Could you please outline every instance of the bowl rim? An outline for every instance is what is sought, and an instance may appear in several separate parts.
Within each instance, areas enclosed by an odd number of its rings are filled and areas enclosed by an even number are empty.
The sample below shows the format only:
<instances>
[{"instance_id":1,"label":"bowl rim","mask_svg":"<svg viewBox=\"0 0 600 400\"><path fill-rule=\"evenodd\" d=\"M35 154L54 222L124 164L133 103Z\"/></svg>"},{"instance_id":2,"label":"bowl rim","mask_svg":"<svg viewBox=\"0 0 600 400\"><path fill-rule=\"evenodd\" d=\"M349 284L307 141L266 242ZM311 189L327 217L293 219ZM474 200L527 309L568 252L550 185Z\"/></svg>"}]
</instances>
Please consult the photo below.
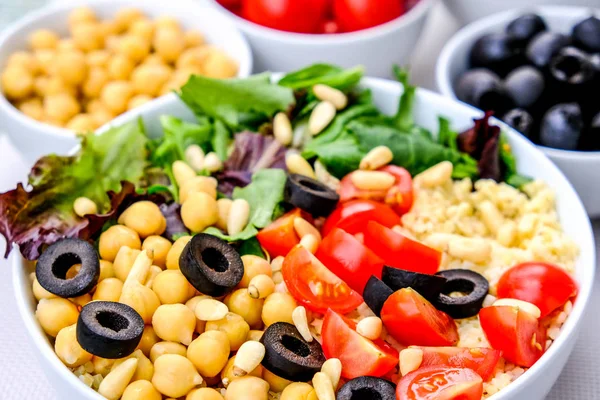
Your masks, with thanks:
<instances>
[{"instance_id":1,"label":"bowl rim","mask_svg":"<svg viewBox=\"0 0 600 400\"><path fill-rule=\"evenodd\" d=\"M569 189L574 200L573 205L584 217L581 222L581 229L586 231L587 240L583 243L579 243L581 252L589 252L588 263L577 265L585 275L583 281L578 281L579 293L570 315L561 329L561 333L551 346L535 364L520 377L499 392L488 398L492 400L505 400L512 399L515 392L524 386L528 385L530 380L540 376L565 351L569 341L574 340L585 312L590 304L594 282L596 255L593 232L590 220L586 215L584 207L574 188L559 169L537 148L520 134L497 119L493 119L494 123L503 127L513 141L527 147L539 160L543 169L552 171ZM97 400L103 399L99 394L89 388L65 367L55 354L52 347L41 343L47 341L46 335L41 330L33 312L28 307L32 299L26 292L26 287L30 284L26 274L23 270L25 261L16 248L12 258L13 287L20 315L26 326L29 337L37 348L38 352L69 384L74 386L83 396L87 395L90 399ZM98 134L103 133L113 125L127 121L134 120L150 110L160 109L166 104L180 100L172 93L155 102L149 103L122 115L99 129ZM481 111L473 107L420 87L417 91L417 98L422 98L424 103L456 103L461 108L475 116L481 115ZM362 83L365 87L378 88L384 91L400 94L402 89L400 83L378 78L363 78ZM73 151L78 151L76 146Z\"/></svg>"},{"instance_id":2,"label":"bowl rim","mask_svg":"<svg viewBox=\"0 0 600 400\"><path fill-rule=\"evenodd\" d=\"M80 6L88 6L94 8L102 7L104 3L112 3L116 0L78 0L67 2L50 2L45 6L30 12L9 25L0 32L0 49L24 28L38 24L39 20L55 14L63 13ZM240 43L243 50L236 59L239 63L238 79L249 76L253 69L253 56L246 38L231 20L227 18L212 7L201 2L186 0L186 6L194 8L189 12L210 13L212 18L216 18L220 20L219 24L227 25L236 41ZM74 139L78 136L71 130L41 122L29 117L16 108L0 90L0 115L17 121L28 129L40 131L47 135L63 138ZM135 4L142 10L150 10L156 5L164 3L159 0L144 0ZM149 102L153 102L167 95L162 95Z\"/></svg>"},{"instance_id":3,"label":"bowl rim","mask_svg":"<svg viewBox=\"0 0 600 400\"><path fill-rule=\"evenodd\" d=\"M454 59L454 55L459 48L463 47L464 43L481 35L491 27L495 27L502 24L506 24L511 20L525 12L536 12L542 16L549 15L558 17L578 13L583 13L595 10L600 12L600 6L596 8L581 6L549 5L542 6L524 6L520 8L498 12L469 23L454 34L444 46L436 63L435 72L437 88L442 94L455 100L460 101L454 92L452 80L450 76L450 67ZM557 158L577 158L589 160L596 160L600 158L600 150L594 151L569 150L557 149L540 145L533 143L549 156Z\"/></svg>"},{"instance_id":4,"label":"bowl rim","mask_svg":"<svg viewBox=\"0 0 600 400\"><path fill-rule=\"evenodd\" d=\"M298 33L279 30L254 23L232 12L214 0L207 0L210 5L229 17L238 26L246 33L271 40L283 42L290 44L297 44L308 45L318 47L324 47L336 44L344 44L370 40L383 36L412 24L426 16L432 7L436 0L421 0L405 13L398 17L385 23L369 28L353 32L316 34L304 33Z\"/></svg>"}]
</instances>

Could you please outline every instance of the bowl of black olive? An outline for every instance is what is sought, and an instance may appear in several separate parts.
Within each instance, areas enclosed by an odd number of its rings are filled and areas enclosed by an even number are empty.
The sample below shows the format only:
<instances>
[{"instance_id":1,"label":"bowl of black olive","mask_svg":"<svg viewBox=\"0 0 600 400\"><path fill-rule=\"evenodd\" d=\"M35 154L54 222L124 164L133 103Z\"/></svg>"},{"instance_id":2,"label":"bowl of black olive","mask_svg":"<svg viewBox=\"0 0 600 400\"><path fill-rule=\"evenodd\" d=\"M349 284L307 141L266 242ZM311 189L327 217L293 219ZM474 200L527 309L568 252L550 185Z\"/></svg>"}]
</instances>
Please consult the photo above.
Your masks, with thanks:
<instances>
[{"instance_id":1,"label":"bowl of black olive","mask_svg":"<svg viewBox=\"0 0 600 400\"><path fill-rule=\"evenodd\" d=\"M495 116L521 133L540 147L549 158L564 172L578 192L591 217L600 217L600 99L600 8L561 6L543 6L508 11L486 17L464 27L447 43L437 63L436 77L439 90L445 95L462 101L484 111L493 111Z\"/></svg>"}]
</instances>

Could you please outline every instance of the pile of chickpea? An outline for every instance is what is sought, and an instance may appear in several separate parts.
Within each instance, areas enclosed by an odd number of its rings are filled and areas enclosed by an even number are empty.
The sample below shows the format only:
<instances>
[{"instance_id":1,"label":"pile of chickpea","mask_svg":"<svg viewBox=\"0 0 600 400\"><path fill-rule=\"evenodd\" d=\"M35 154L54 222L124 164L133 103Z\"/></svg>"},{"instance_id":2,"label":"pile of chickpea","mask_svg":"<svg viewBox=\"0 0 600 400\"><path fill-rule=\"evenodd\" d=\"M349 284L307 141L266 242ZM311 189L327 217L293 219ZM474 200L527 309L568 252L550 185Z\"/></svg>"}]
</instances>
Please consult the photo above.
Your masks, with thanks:
<instances>
[{"instance_id":1,"label":"pile of chickpea","mask_svg":"<svg viewBox=\"0 0 600 400\"><path fill-rule=\"evenodd\" d=\"M10 56L1 77L2 91L12 104L28 116L39 121L83 133L92 131L122 113L182 86L193 73L216 78L228 78L236 76L238 71L237 62L221 50L205 43L204 35L198 30L184 30L176 19L166 16L150 19L141 10L134 8L119 9L112 20L99 20L91 8L81 7L73 10L68 17L70 37L62 38L52 30L40 29L28 36L30 49L16 52Z\"/></svg>"}]
</instances>

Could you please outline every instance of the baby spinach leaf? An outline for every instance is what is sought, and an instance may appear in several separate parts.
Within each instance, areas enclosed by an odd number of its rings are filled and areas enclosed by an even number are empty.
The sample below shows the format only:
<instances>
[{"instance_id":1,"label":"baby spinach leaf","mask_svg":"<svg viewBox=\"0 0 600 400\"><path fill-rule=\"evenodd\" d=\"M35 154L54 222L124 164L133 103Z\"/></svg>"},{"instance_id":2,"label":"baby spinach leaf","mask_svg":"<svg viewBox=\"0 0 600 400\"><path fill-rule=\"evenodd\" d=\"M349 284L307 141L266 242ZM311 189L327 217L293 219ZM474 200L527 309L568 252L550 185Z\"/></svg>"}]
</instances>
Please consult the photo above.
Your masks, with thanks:
<instances>
[{"instance_id":1,"label":"baby spinach leaf","mask_svg":"<svg viewBox=\"0 0 600 400\"><path fill-rule=\"evenodd\" d=\"M342 90L347 90L352 88L358 84L362 78L364 73L364 67L360 66L348 69L344 69L337 66L326 64L315 64L306 68L285 75L278 83L279 85L297 90L298 89L308 89L317 84L324 84Z\"/></svg>"}]
</instances>

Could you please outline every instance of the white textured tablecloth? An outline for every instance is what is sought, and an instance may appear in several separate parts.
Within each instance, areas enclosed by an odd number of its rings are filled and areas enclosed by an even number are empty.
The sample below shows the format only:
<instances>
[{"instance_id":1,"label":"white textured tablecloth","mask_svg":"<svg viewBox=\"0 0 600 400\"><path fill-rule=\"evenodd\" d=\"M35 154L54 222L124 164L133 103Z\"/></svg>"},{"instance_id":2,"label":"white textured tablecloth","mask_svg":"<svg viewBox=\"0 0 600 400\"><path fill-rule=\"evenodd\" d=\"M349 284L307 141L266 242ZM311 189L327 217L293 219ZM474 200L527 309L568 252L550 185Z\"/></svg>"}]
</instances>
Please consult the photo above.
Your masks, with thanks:
<instances>
[{"instance_id":1,"label":"white textured tablecloth","mask_svg":"<svg viewBox=\"0 0 600 400\"><path fill-rule=\"evenodd\" d=\"M25 328L18 314L12 287L12 279L10 267L7 261L0 257L0 400L68 400L58 398L38 363L26 337ZM584 322L580 338L565 369L548 398L550 400L600 400L600 381L597 376L600 371L600 318L596 317L600 309L600 276L597 277L592 302L592 309ZM428 25L427 31L421 43L417 46L413 64L413 80L421 86L435 88L433 77L435 60L444 42L458 27L444 8L440 5L436 7ZM6 137L0 133L0 192L13 188L17 182L25 180L28 167ZM45 0L0 0L0 27L15 18L26 9L42 4ZM596 221L594 225L597 251L600 252L600 221ZM0 255L4 253L5 244L4 239L0 236Z\"/></svg>"}]
</instances>

